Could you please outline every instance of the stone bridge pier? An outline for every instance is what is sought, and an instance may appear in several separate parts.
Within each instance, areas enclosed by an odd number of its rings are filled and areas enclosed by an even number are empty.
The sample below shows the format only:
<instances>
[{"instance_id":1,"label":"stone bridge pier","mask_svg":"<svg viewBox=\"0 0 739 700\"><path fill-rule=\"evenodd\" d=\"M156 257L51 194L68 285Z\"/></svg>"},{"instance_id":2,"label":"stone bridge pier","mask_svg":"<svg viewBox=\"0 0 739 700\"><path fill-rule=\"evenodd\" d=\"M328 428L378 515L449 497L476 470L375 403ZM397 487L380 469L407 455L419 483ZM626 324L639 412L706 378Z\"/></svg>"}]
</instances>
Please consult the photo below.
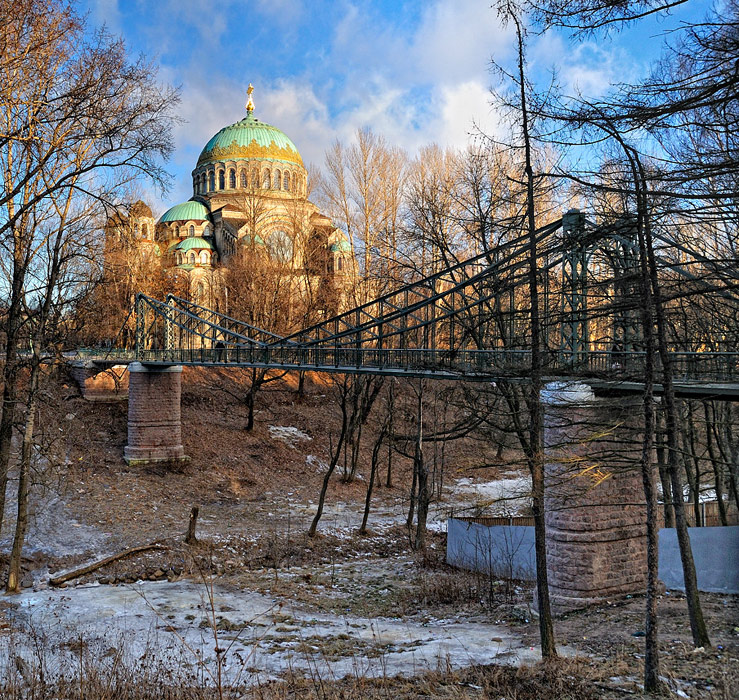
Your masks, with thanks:
<instances>
[{"instance_id":1,"label":"stone bridge pier","mask_svg":"<svg viewBox=\"0 0 739 700\"><path fill-rule=\"evenodd\" d=\"M145 464L155 462L185 461L190 458L185 456L182 442L181 419L181 388L182 366L162 366L146 365L136 362L129 365L128 441L124 451L124 458L128 464Z\"/></svg>"},{"instance_id":2,"label":"stone bridge pier","mask_svg":"<svg viewBox=\"0 0 739 700\"><path fill-rule=\"evenodd\" d=\"M103 369L90 360L84 361L75 361L71 363L70 371L72 378L76 381L85 400L93 402L107 402L127 399L129 377L126 365L117 365Z\"/></svg>"},{"instance_id":3,"label":"stone bridge pier","mask_svg":"<svg viewBox=\"0 0 739 700\"><path fill-rule=\"evenodd\" d=\"M545 414L545 498L548 575L552 609L559 613L646 589L646 520L643 489L639 465L642 446L642 421L641 398L597 398L586 384L551 384L542 392Z\"/></svg>"}]
</instances>

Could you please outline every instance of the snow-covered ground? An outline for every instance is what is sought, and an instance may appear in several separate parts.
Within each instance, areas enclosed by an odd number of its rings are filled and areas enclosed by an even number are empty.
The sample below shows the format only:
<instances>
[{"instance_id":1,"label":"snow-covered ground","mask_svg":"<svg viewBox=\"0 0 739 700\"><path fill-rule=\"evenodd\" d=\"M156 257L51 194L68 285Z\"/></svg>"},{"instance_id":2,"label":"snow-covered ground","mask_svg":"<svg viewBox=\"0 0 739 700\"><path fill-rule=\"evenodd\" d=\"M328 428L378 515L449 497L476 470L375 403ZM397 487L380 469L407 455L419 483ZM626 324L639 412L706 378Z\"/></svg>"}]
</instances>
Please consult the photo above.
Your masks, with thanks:
<instances>
[{"instance_id":1,"label":"snow-covered ground","mask_svg":"<svg viewBox=\"0 0 739 700\"><path fill-rule=\"evenodd\" d=\"M226 650L223 668L226 681L260 682L291 669L316 670L324 678L340 678L349 673L366 676L419 672L423 670L496 662L518 664L540 658L537 648L526 647L506 628L466 619L443 619L426 622L389 618L372 619L318 613L282 604L260 593L227 590L214 585L211 605L206 585L187 581L169 583L144 582L123 586L84 586L61 590L27 591L12 599L15 632L0 638L0 657L11 658L15 655L33 661L33 634L46 637L47 669L62 668L78 653L70 650L70 641L84 639L87 650L101 658L123 648L133 663L145 655L167 669L206 674L216 671L216 645ZM218 639L214 639L212 620L215 615ZM251 676L246 668L260 670Z\"/></svg>"},{"instance_id":2,"label":"snow-covered ground","mask_svg":"<svg viewBox=\"0 0 739 700\"><path fill-rule=\"evenodd\" d=\"M271 438L282 441L290 447L294 449L296 448L296 444L301 441L309 441L313 439L310 436L304 432L293 426L282 426L270 425L268 428Z\"/></svg>"}]
</instances>

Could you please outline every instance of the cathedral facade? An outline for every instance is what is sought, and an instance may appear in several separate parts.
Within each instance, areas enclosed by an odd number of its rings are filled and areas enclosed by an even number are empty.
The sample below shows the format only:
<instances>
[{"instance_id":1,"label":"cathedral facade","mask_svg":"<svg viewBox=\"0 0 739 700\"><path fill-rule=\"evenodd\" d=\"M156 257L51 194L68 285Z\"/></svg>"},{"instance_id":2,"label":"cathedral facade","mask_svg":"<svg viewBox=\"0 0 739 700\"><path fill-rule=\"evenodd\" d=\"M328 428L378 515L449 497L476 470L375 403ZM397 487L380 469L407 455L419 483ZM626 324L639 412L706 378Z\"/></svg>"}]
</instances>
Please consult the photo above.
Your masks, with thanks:
<instances>
[{"instance_id":1,"label":"cathedral facade","mask_svg":"<svg viewBox=\"0 0 739 700\"><path fill-rule=\"evenodd\" d=\"M178 290L187 289L192 301L211 306L223 284L223 272L235 258L248 249L250 258L278 268L300 285L330 285L341 294L354 282L356 263L349 240L308 198L308 175L299 152L290 138L279 129L255 118L251 84L245 118L220 130L205 145L192 172L192 197L187 201L171 207L156 222L146 204L136 203L128 216L108 221L108 237L123 224L135 240L139 253L150 259L157 259L162 268L178 280Z\"/></svg>"}]
</instances>

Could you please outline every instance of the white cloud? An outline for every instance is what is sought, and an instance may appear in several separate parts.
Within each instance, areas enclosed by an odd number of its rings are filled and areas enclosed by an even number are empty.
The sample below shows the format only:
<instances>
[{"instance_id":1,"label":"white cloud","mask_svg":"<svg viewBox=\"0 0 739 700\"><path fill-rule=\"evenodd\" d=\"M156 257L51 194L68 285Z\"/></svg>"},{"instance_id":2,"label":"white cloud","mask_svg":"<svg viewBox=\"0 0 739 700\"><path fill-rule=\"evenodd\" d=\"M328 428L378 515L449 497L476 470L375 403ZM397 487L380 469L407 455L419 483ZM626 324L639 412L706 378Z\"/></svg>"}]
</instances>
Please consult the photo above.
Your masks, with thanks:
<instances>
[{"instance_id":1,"label":"white cloud","mask_svg":"<svg viewBox=\"0 0 739 700\"><path fill-rule=\"evenodd\" d=\"M588 41L578 44L569 43L560 35L549 33L537 39L532 45L529 58L532 66L542 72L556 66L561 89L568 95L582 95L588 97L602 96L614 83L628 80L635 72L636 67L633 59L624 53L622 49L611 44L601 44Z\"/></svg>"},{"instance_id":2,"label":"white cloud","mask_svg":"<svg viewBox=\"0 0 739 700\"><path fill-rule=\"evenodd\" d=\"M118 0L88 0L87 5L89 9L92 22L95 26L105 25L113 34L120 34L121 30L121 12L118 4Z\"/></svg>"},{"instance_id":3,"label":"white cloud","mask_svg":"<svg viewBox=\"0 0 739 700\"><path fill-rule=\"evenodd\" d=\"M479 0L443 0L428 5L412 45L414 67L418 76L435 83L454 84L485 72L490 63L492 57L502 58L508 51L512 34L507 30L503 29L495 13L490 7L490 3Z\"/></svg>"},{"instance_id":4,"label":"white cloud","mask_svg":"<svg viewBox=\"0 0 739 700\"><path fill-rule=\"evenodd\" d=\"M276 21L281 26L288 26L296 24L303 16L305 9L301 0L257 0L256 5L257 10L264 16Z\"/></svg>"}]
</instances>

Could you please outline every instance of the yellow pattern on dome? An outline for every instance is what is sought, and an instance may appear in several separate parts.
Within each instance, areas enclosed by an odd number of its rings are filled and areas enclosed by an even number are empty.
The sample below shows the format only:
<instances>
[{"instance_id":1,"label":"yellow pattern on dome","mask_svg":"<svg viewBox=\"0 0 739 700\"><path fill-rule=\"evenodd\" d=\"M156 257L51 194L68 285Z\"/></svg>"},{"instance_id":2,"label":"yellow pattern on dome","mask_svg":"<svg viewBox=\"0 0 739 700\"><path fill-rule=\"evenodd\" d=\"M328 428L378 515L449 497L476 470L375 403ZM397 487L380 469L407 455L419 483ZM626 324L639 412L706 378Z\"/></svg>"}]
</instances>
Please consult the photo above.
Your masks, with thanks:
<instances>
[{"instance_id":1,"label":"yellow pattern on dome","mask_svg":"<svg viewBox=\"0 0 739 700\"><path fill-rule=\"evenodd\" d=\"M238 144L235 140L227 147L216 146L212 150L202 154L198 161L198 166L211 161L219 161L231 159L241 159L254 158L278 160L294 163L303 166L303 162L300 154L288 147L279 147L273 142L268 146L263 146L257 143L255 138L246 146Z\"/></svg>"}]
</instances>

